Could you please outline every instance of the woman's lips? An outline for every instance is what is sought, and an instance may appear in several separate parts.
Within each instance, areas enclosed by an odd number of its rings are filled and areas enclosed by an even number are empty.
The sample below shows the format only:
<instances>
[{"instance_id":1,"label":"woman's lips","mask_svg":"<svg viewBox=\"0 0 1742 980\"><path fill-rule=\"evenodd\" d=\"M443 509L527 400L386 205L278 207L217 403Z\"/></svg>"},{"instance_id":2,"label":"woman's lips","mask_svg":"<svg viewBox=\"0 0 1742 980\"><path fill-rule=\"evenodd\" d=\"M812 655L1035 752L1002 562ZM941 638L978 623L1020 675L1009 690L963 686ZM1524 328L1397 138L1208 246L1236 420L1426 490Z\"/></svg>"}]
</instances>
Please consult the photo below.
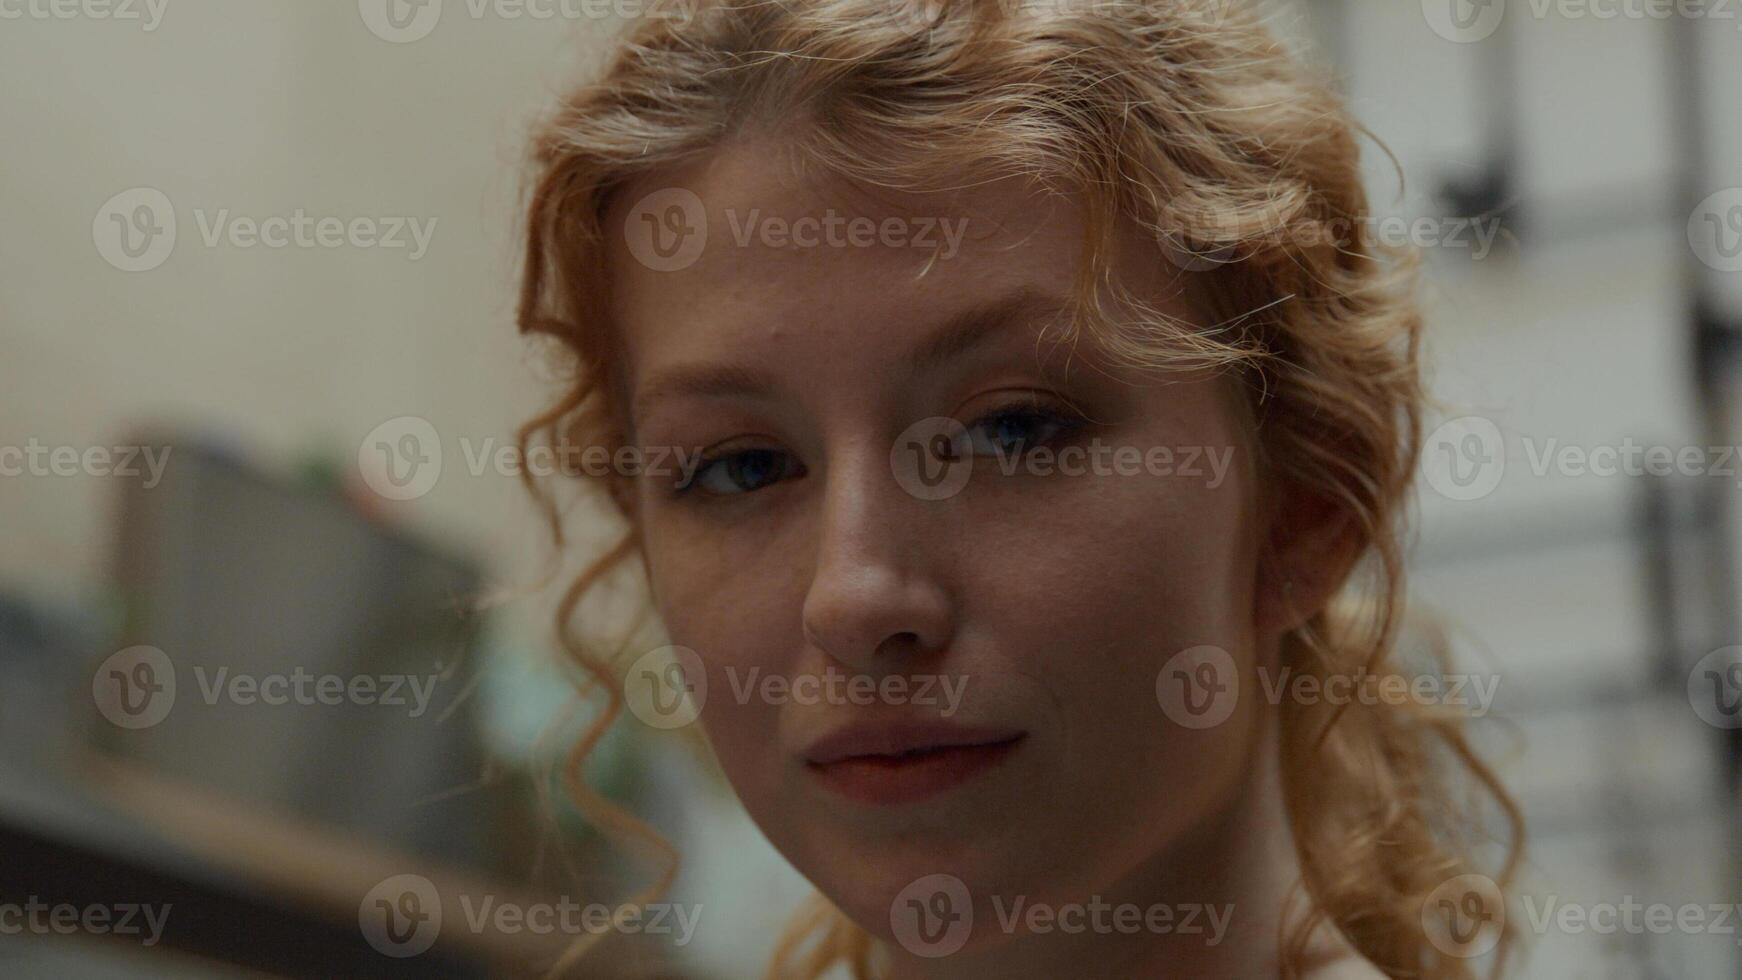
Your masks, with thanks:
<instances>
[{"instance_id":1,"label":"woman's lips","mask_svg":"<svg viewBox=\"0 0 1742 980\"><path fill-rule=\"evenodd\" d=\"M937 723L921 723L889 726L855 726L816 741L805 754L806 769L833 792L860 802L885 805L917 801L938 795L965 782L1003 761L1027 735L1020 730L976 728Z\"/></svg>"}]
</instances>

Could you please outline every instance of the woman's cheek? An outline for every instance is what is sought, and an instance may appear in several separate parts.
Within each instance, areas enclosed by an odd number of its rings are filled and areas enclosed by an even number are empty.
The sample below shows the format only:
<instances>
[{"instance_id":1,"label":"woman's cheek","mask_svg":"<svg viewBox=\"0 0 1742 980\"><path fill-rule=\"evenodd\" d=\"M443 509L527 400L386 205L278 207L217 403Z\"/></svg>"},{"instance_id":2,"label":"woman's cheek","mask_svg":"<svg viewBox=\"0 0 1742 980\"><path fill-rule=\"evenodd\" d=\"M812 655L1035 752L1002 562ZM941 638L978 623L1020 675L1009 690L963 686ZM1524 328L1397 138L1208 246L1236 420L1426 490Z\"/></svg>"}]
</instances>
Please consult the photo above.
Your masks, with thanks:
<instances>
[{"instance_id":1,"label":"woman's cheek","mask_svg":"<svg viewBox=\"0 0 1742 980\"><path fill-rule=\"evenodd\" d=\"M763 701L754 696L762 680L781 670L780 657L788 642L781 636L781 615L767 607L768 598L754 576L739 565L721 560L712 549L672 549L660 547L661 539L655 535L649 540L650 576L654 584L655 605L671 643L694 650L706 670L706 689L700 719L729 773L736 758L767 744L766 732L774 728L774 719Z\"/></svg>"}]
</instances>

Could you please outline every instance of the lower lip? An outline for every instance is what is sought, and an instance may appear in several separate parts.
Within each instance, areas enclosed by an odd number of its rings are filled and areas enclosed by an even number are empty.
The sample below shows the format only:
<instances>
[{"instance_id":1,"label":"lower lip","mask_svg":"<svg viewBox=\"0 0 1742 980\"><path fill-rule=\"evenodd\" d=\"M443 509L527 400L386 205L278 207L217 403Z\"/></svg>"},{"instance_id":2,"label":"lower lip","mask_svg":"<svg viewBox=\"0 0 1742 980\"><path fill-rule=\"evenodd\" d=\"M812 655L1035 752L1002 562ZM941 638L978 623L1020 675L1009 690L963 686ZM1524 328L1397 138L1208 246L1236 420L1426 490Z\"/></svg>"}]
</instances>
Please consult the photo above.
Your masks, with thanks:
<instances>
[{"instance_id":1,"label":"lower lip","mask_svg":"<svg viewBox=\"0 0 1742 980\"><path fill-rule=\"evenodd\" d=\"M824 765L811 764L807 767L826 786L840 795L862 803L888 805L920 801L946 792L1001 763L1022 742L1022 735L1012 740L994 744L945 748L899 757L873 756L849 758Z\"/></svg>"}]
</instances>

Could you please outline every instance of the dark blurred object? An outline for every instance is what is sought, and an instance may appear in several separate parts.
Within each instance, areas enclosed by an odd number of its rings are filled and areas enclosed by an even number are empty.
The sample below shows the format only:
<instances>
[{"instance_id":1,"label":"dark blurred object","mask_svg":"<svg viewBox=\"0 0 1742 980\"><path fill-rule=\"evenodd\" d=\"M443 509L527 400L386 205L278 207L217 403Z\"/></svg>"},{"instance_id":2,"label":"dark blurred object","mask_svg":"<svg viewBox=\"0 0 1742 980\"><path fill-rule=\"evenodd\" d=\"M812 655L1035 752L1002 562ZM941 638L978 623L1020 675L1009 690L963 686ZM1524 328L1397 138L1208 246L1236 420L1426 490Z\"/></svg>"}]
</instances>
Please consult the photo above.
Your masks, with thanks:
<instances>
[{"instance_id":1,"label":"dark blurred object","mask_svg":"<svg viewBox=\"0 0 1742 980\"><path fill-rule=\"evenodd\" d=\"M464 790L477 784L485 765L471 691L477 623L470 610L481 579L474 563L360 515L336 494L272 479L229 454L176 444L159 485L133 480L123 485L116 579L127 605L120 647L142 644L162 651L174 673L173 705L161 721L132 731L97 719L105 749L164 776L184 780L310 823L459 866L487 864L487 797Z\"/></svg>"},{"instance_id":2,"label":"dark blurred object","mask_svg":"<svg viewBox=\"0 0 1742 980\"><path fill-rule=\"evenodd\" d=\"M89 706L88 675L83 671L90 652L112 642L114 623L96 610L52 607L16 594L0 592L0 755L15 764L46 768L62 764L77 747L76 733L68 718L80 715L76 709Z\"/></svg>"}]
</instances>

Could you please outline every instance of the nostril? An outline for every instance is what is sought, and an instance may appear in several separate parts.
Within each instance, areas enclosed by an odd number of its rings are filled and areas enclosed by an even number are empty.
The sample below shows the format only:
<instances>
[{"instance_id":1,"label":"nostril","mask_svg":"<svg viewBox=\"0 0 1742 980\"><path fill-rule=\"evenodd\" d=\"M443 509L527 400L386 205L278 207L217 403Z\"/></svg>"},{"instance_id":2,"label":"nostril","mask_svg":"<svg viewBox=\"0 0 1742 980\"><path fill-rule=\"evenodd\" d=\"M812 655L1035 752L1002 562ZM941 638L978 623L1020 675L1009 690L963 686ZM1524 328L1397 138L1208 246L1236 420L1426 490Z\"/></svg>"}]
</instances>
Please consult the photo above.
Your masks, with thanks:
<instances>
[{"instance_id":1,"label":"nostril","mask_svg":"<svg viewBox=\"0 0 1742 980\"><path fill-rule=\"evenodd\" d=\"M921 642L917 633L910 631L904 631L889 635L880 645L879 652L888 655L910 654L919 648Z\"/></svg>"}]
</instances>

